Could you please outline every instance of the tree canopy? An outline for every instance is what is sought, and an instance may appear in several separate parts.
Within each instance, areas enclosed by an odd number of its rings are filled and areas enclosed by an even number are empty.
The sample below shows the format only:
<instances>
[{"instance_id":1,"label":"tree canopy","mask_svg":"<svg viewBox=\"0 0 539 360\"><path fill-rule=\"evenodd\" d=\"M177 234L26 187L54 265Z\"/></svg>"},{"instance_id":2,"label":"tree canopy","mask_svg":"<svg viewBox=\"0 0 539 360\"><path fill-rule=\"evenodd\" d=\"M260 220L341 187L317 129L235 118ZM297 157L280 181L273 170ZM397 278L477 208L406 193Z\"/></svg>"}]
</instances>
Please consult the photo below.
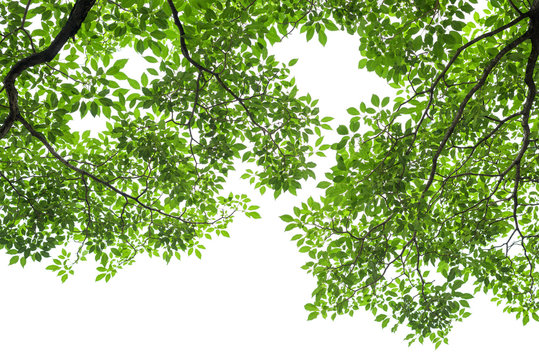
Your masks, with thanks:
<instances>
[{"instance_id":1,"label":"tree canopy","mask_svg":"<svg viewBox=\"0 0 539 360\"><path fill-rule=\"evenodd\" d=\"M295 207L293 214L281 216L299 249L312 259L303 267L319 280L311 303L306 305L310 319L353 313L362 307L373 312L382 326L409 326L408 341L429 339L439 346L455 322L467 317L471 294L483 290L526 324L531 318L538 320L539 184L537 95L535 67L539 53L539 2L491 0L482 4L469 0L362 1L128 0L81 0L64 2L29 0L24 2L0 1L0 61L3 83L0 101L0 212L2 216L0 246L12 256L10 264L38 261L58 253L49 268L66 281L76 263L91 255L98 263L99 279L109 280L122 266L132 263L139 252L169 260L185 252L200 257L204 239L216 234L228 236L226 227L236 212L255 218L261 217L244 194L222 194L223 184L240 160L252 166L242 175L263 193L270 188L276 198L285 191L295 195L303 180L315 177L313 157L331 149L336 152L335 166L318 185L326 194ZM360 67L376 73L398 91L394 98L373 93L371 103L348 108L347 125L334 126L341 140L325 145L323 135L332 129L330 117L320 118L314 98L299 94L288 64L280 64L267 49L295 30L326 44L328 31L341 30L359 37ZM125 69L134 59L117 57L120 48L138 52L146 66L139 79L127 76ZM71 121L80 118L90 123L94 117L106 120L106 128L95 136L71 130Z\"/></svg>"}]
</instances>

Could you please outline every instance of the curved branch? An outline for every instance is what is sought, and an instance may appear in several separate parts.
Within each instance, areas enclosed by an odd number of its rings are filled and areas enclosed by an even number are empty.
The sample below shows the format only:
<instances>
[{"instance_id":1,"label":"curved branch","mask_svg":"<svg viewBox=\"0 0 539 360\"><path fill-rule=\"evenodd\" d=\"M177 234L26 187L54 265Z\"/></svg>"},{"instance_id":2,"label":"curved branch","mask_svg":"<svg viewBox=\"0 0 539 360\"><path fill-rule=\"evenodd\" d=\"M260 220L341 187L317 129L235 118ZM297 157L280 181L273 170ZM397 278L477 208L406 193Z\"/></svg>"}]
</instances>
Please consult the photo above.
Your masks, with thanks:
<instances>
[{"instance_id":1,"label":"curved branch","mask_svg":"<svg viewBox=\"0 0 539 360\"><path fill-rule=\"evenodd\" d=\"M517 156L509 167L504 172L504 174L508 173L513 167L516 167L514 188L512 193L513 203L513 213L516 229L523 238L522 232L520 232L517 214L517 210L519 205L518 200L518 194L521 178L521 172L520 163L529 145L530 139L530 135L529 120L534 101L537 94L537 90L534 78L535 67L539 56L539 17L535 16L530 19L530 30L529 30L532 47L527 63L525 73L525 82L528 88L528 92L522 112L523 116L521 123L524 134L521 148Z\"/></svg>"},{"instance_id":2,"label":"curved branch","mask_svg":"<svg viewBox=\"0 0 539 360\"><path fill-rule=\"evenodd\" d=\"M4 85L8 98L10 111L0 128L0 139L4 138L11 128L14 122L21 119L18 103L18 93L15 87L15 82L18 76L26 70L31 67L45 63L53 60L69 39L75 36L96 0L77 0L72 9L65 24L49 46L45 50L31 55L19 61L13 66L4 79Z\"/></svg>"},{"instance_id":3,"label":"curved branch","mask_svg":"<svg viewBox=\"0 0 539 360\"><path fill-rule=\"evenodd\" d=\"M481 77L477 83L466 95L459 107L458 111L446 132L432 160L432 165L430 174L424 189L420 198L424 198L424 197L432 184L433 183L437 167L437 162L447 142L453 133L462 116L469 101L473 96L485 83L488 77L494 68L505 55L514 49L519 45L531 37L530 33L528 31L507 45L492 59L484 70Z\"/></svg>"},{"instance_id":4,"label":"curved branch","mask_svg":"<svg viewBox=\"0 0 539 360\"><path fill-rule=\"evenodd\" d=\"M180 33L180 45L182 54L189 62L199 70L214 76L217 81L225 91L229 93L241 106L244 109L252 123L257 127L263 131L263 133L268 135L271 141L276 147L280 154L284 156L280 148L273 138L268 130L257 122L254 116L247 106L242 98L232 91L232 90L221 78L218 72L213 71L196 62L190 55L185 40L185 32L182 24L179 19L178 12L172 0L167 0L173 16L174 22Z\"/></svg>"},{"instance_id":5,"label":"curved branch","mask_svg":"<svg viewBox=\"0 0 539 360\"><path fill-rule=\"evenodd\" d=\"M516 5L512 0L509 0L509 2L511 6L515 11L521 15L522 15L522 12Z\"/></svg>"},{"instance_id":6,"label":"curved branch","mask_svg":"<svg viewBox=\"0 0 539 360\"><path fill-rule=\"evenodd\" d=\"M458 48L454 55L451 58L442 71L434 80L432 84L428 89L429 95L428 103L418 123L414 132L413 138L408 150L410 152L417 137L418 132L430 109L434 98L434 90L438 84L444 77L463 51L479 41L493 36L517 24L524 19L533 16L533 11L522 14L510 22L496 29L481 35Z\"/></svg>"},{"instance_id":7,"label":"curved branch","mask_svg":"<svg viewBox=\"0 0 539 360\"><path fill-rule=\"evenodd\" d=\"M202 225L213 224L225 218L228 218L232 216L234 212L223 216L213 221L207 222L202 222L185 220L180 216L170 214L164 211L146 204L140 201L139 198L122 191L104 180L80 168L73 165L58 153L46 139L44 135L34 129L31 124L26 121L21 115L18 120L19 120L27 130L45 146L51 155L67 167L72 170L97 182L121 196L127 201L131 201L141 207L148 210L173 219L178 220L184 223L194 225Z\"/></svg>"}]
</instances>

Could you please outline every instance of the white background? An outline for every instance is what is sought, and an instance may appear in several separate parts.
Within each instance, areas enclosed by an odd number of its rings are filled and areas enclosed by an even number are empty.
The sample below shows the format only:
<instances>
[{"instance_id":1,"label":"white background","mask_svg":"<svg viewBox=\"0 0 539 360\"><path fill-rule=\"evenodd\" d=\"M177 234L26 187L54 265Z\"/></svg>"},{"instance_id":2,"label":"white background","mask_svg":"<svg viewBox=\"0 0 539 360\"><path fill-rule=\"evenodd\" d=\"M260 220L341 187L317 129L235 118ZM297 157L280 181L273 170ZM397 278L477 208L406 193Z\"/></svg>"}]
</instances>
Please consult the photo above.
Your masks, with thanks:
<instances>
[{"instance_id":1,"label":"white background","mask_svg":"<svg viewBox=\"0 0 539 360\"><path fill-rule=\"evenodd\" d=\"M2 254L0 260L0 359L283 359L362 359L375 356L382 359L468 359L474 356L492 359L536 357L539 325L532 320L526 327L482 296L472 302L471 317L456 325L449 339L449 345L442 345L436 352L430 343L409 347L402 340L405 334L393 334L387 329L382 330L369 313L359 312L352 318L345 316L334 321L319 319L306 322L307 313L303 308L315 286L315 280L299 268L306 260L306 256L298 252L277 216L290 212L293 205L313 193L316 182L310 182L298 197L284 196L275 201L270 193L263 197L250 190L253 203L261 205L262 220L249 220L240 216L229 230L231 239L218 238L206 242L202 259L184 257L167 265L161 260L140 256L136 264L123 270L108 283L94 281L96 274L91 263L79 265L74 276L63 285L51 272L44 269L49 263L30 263L22 270L19 265L8 266L9 257ZM331 33L325 49L314 41L306 44L303 36L294 37L273 50L279 60L300 59L293 71L301 90L319 99L322 116L334 116L339 123L349 121L345 109L370 99L372 91L382 95L390 93L375 76L357 71L359 41L343 34ZM242 192L249 191L246 183L236 180L230 185Z\"/></svg>"}]
</instances>

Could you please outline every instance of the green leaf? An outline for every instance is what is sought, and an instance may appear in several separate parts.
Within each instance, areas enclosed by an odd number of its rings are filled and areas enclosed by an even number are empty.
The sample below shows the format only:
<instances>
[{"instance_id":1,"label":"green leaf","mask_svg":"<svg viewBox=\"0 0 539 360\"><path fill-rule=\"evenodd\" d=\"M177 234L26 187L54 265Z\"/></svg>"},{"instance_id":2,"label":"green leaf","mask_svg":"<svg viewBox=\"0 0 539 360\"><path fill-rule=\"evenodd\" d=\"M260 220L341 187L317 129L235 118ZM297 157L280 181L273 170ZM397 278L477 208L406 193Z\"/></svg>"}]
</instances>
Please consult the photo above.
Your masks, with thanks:
<instances>
[{"instance_id":1,"label":"green leaf","mask_svg":"<svg viewBox=\"0 0 539 360\"><path fill-rule=\"evenodd\" d=\"M19 256L12 256L9 262L9 265L12 265L18 262L19 258Z\"/></svg>"},{"instance_id":2,"label":"green leaf","mask_svg":"<svg viewBox=\"0 0 539 360\"><path fill-rule=\"evenodd\" d=\"M141 77L141 83L143 87L146 87L148 84L148 78L146 74L147 73L143 73Z\"/></svg>"},{"instance_id":3,"label":"green leaf","mask_svg":"<svg viewBox=\"0 0 539 360\"><path fill-rule=\"evenodd\" d=\"M527 313L525 313L523 317L523 325L527 325L529 321L529 314Z\"/></svg>"},{"instance_id":4,"label":"green leaf","mask_svg":"<svg viewBox=\"0 0 539 360\"><path fill-rule=\"evenodd\" d=\"M284 214L286 215L281 215L280 218L282 221L287 222L292 222L294 220L292 216L288 215Z\"/></svg>"},{"instance_id":5,"label":"green leaf","mask_svg":"<svg viewBox=\"0 0 539 360\"><path fill-rule=\"evenodd\" d=\"M258 212L252 211L250 212L246 212L246 216L251 217L249 218L259 219L261 218L260 214Z\"/></svg>"},{"instance_id":6,"label":"green leaf","mask_svg":"<svg viewBox=\"0 0 539 360\"><path fill-rule=\"evenodd\" d=\"M380 104L380 100L378 96L374 94L373 94L371 98L371 102L374 106L378 107Z\"/></svg>"},{"instance_id":7,"label":"green leaf","mask_svg":"<svg viewBox=\"0 0 539 360\"><path fill-rule=\"evenodd\" d=\"M339 30L337 26L329 19L324 19L324 24L327 30L328 29L330 31L337 31Z\"/></svg>"},{"instance_id":8,"label":"green leaf","mask_svg":"<svg viewBox=\"0 0 539 360\"><path fill-rule=\"evenodd\" d=\"M136 89L140 89L140 84L135 80L130 78L126 79L128 80L129 85Z\"/></svg>"},{"instance_id":9,"label":"green leaf","mask_svg":"<svg viewBox=\"0 0 539 360\"><path fill-rule=\"evenodd\" d=\"M339 125L337 129L337 133L341 135L347 135L348 133L348 128L344 125Z\"/></svg>"},{"instance_id":10,"label":"green leaf","mask_svg":"<svg viewBox=\"0 0 539 360\"><path fill-rule=\"evenodd\" d=\"M322 182L318 183L317 188L325 189L326 188L330 186L331 184L330 182L326 181L320 181Z\"/></svg>"},{"instance_id":11,"label":"green leaf","mask_svg":"<svg viewBox=\"0 0 539 360\"><path fill-rule=\"evenodd\" d=\"M111 68L114 68L119 70L123 68L124 68L128 61L128 59L120 59L116 61L115 61Z\"/></svg>"},{"instance_id":12,"label":"green leaf","mask_svg":"<svg viewBox=\"0 0 539 360\"><path fill-rule=\"evenodd\" d=\"M350 131L354 132L354 133L358 131L360 127L359 121L354 119L353 118L350 122Z\"/></svg>"},{"instance_id":13,"label":"green leaf","mask_svg":"<svg viewBox=\"0 0 539 360\"><path fill-rule=\"evenodd\" d=\"M308 28L306 35L306 40L309 41L311 40L314 35L314 28L310 27L311 28Z\"/></svg>"},{"instance_id":14,"label":"green leaf","mask_svg":"<svg viewBox=\"0 0 539 360\"><path fill-rule=\"evenodd\" d=\"M297 227L298 226L294 223L290 223L292 224L288 224L285 228L285 231L289 231Z\"/></svg>"},{"instance_id":15,"label":"green leaf","mask_svg":"<svg viewBox=\"0 0 539 360\"><path fill-rule=\"evenodd\" d=\"M144 58L147 62L152 63L156 63L159 61L156 58L150 55L146 56L144 56Z\"/></svg>"},{"instance_id":16,"label":"green leaf","mask_svg":"<svg viewBox=\"0 0 539 360\"><path fill-rule=\"evenodd\" d=\"M95 101L90 104L90 112L92 116L96 117L99 113L99 108L98 104Z\"/></svg>"},{"instance_id":17,"label":"green leaf","mask_svg":"<svg viewBox=\"0 0 539 360\"><path fill-rule=\"evenodd\" d=\"M351 107L347 109L347 112L351 115L358 115L361 113L358 111L359 110L353 107Z\"/></svg>"},{"instance_id":18,"label":"green leaf","mask_svg":"<svg viewBox=\"0 0 539 360\"><path fill-rule=\"evenodd\" d=\"M297 57L296 59L295 57L294 59L292 59L288 62L288 66L294 66L298 61Z\"/></svg>"},{"instance_id":19,"label":"green leaf","mask_svg":"<svg viewBox=\"0 0 539 360\"><path fill-rule=\"evenodd\" d=\"M119 71L115 73L114 72L113 77L114 77L119 80L127 80L128 78L126 74L122 72Z\"/></svg>"},{"instance_id":20,"label":"green leaf","mask_svg":"<svg viewBox=\"0 0 539 360\"><path fill-rule=\"evenodd\" d=\"M318 39L320 43L324 46L326 45L327 41L327 37L324 31L320 31L319 33L318 31Z\"/></svg>"}]
</instances>

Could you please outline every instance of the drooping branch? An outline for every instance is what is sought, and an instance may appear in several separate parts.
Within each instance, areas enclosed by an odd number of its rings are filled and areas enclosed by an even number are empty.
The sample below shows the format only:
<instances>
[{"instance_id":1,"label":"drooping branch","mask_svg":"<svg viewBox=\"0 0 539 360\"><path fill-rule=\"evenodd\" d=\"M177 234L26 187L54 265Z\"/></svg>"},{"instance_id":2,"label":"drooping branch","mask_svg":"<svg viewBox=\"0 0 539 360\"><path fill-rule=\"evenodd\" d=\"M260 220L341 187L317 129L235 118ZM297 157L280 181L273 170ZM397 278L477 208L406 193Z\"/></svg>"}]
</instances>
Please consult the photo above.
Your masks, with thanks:
<instances>
[{"instance_id":1,"label":"drooping branch","mask_svg":"<svg viewBox=\"0 0 539 360\"><path fill-rule=\"evenodd\" d=\"M521 15L522 13L522 12L515 3L511 0L509 0L509 2L511 6L515 11Z\"/></svg>"},{"instance_id":2,"label":"drooping branch","mask_svg":"<svg viewBox=\"0 0 539 360\"><path fill-rule=\"evenodd\" d=\"M481 77L476 84L466 95L461 103L457 112L451 124L447 130L436 152L433 157L431 171L421 196L423 199L433 182L436 172L438 159L464 113L464 111L469 101L478 90L483 87L488 77L494 68L505 55L530 38L529 32L527 32L522 35L507 45L501 50L498 53L489 63L485 68Z\"/></svg>"},{"instance_id":3,"label":"drooping branch","mask_svg":"<svg viewBox=\"0 0 539 360\"><path fill-rule=\"evenodd\" d=\"M218 75L217 73L203 66L197 62L190 56L185 40L185 32L182 24L179 19L178 12L172 0L167 0L173 16L174 22L178 29L180 34L180 44L182 55L193 65L199 70L210 74L214 76Z\"/></svg>"},{"instance_id":4,"label":"drooping branch","mask_svg":"<svg viewBox=\"0 0 539 360\"><path fill-rule=\"evenodd\" d=\"M234 92L232 90L222 79L219 73L209 69L195 61L190 55L185 40L185 32L182 24L179 19L178 12L172 0L167 0L173 16L174 22L180 33L180 44L182 55L194 66L200 71L207 73L215 77L220 86L236 100L245 111L251 122L265 134L267 134L269 138L281 155L284 155L278 145L273 138L270 131L257 122L253 114L247 106L244 100Z\"/></svg>"},{"instance_id":5,"label":"drooping branch","mask_svg":"<svg viewBox=\"0 0 539 360\"><path fill-rule=\"evenodd\" d=\"M522 116L521 122L524 136L523 135L522 145L516 157L505 170L496 176L502 178L506 175L516 166L518 167L529 145L530 139L530 130L528 122L531 114L531 110L537 93L536 85L533 77L535 68L539 54L539 20L538 11L530 12L530 25L528 31L501 50L485 69L482 77L478 83L470 91L460 106L458 115L462 115L467 99L483 85L488 75L487 70L492 70L496 59L501 60L502 52L506 53L511 50L509 47L514 48L514 44L522 42L522 39L531 41L532 48L526 66L524 80L528 88L526 100L523 105L522 110L506 118L497 126L495 130L479 141L474 147L472 152L466 161L468 161L476 147L489 138L508 120L514 117ZM448 136L450 136L456 124L452 124L448 130L434 157L432 170L429 180L433 181L436 168L436 160L439 156ZM517 185L520 179L520 174L515 179L516 185L512 196L516 197Z\"/></svg>"},{"instance_id":6,"label":"drooping branch","mask_svg":"<svg viewBox=\"0 0 539 360\"><path fill-rule=\"evenodd\" d=\"M414 132L412 141L409 147L408 153L412 149L418 134L419 130L427 115L434 101L434 90L445 76L464 50L468 49L474 44L478 42L491 37L501 32L514 26L524 19L529 18L532 14L532 10L519 16L510 22L496 29L483 34L477 37L458 48L451 58L437 77L436 77L427 91L429 94L429 100L418 123Z\"/></svg>"},{"instance_id":7,"label":"drooping branch","mask_svg":"<svg viewBox=\"0 0 539 360\"><path fill-rule=\"evenodd\" d=\"M524 80L528 88L528 93L522 111L522 119L521 123L524 135L522 141L522 145L518 154L511 164L503 173L507 173L514 167L516 167L515 180L514 188L512 193L512 197L514 202L513 211L513 215L515 222L515 227L520 233L517 215L518 201L518 194L521 178L520 163L530 143L530 133L529 120L534 101L537 94L537 90L534 78L535 67L539 56L539 18L537 15L530 18L530 24L529 31L531 43L531 48L526 67Z\"/></svg>"},{"instance_id":8,"label":"drooping branch","mask_svg":"<svg viewBox=\"0 0 539 360\"><path fill-rule=\"evenodd\" d=\"M0 128L0 139L5 137L15 122L21 118L18 102L18 93L15 87L15 82L19 75L29 68L38 65L49 62L53 60L69 39L75 36L91 9L94 5L96 0L77 0L74 5L69 15L65 24L46 50L31 55L19 61L13 66L4 79L4 86L7 94L9 105L9 113Z\"/></svg>"},{"instance_id":9,"label":"drooping branch","mask_svg":"<svg viewBox=\"0 0 539 360\"><path fill-rule=\"evenodd\" d=\"M134 196L122 191L108 182L91 173L71 164L71 163L57 152L47 140L44 135L33 128L31 124L26 121L21 115L18 120L19 120L30 133L34 137L37 139L46 147L50 154L68 168L102 185L117 194L123 197L127 202L131 201L138 206L147 210L158 213L163 216L177 220L190 225L204 225L217 223L219 221L232 216L235 211L210 222L202 222L186 220L180 215L174 215L141 202L138 196Z\"/></svg>"}]
</instances>

